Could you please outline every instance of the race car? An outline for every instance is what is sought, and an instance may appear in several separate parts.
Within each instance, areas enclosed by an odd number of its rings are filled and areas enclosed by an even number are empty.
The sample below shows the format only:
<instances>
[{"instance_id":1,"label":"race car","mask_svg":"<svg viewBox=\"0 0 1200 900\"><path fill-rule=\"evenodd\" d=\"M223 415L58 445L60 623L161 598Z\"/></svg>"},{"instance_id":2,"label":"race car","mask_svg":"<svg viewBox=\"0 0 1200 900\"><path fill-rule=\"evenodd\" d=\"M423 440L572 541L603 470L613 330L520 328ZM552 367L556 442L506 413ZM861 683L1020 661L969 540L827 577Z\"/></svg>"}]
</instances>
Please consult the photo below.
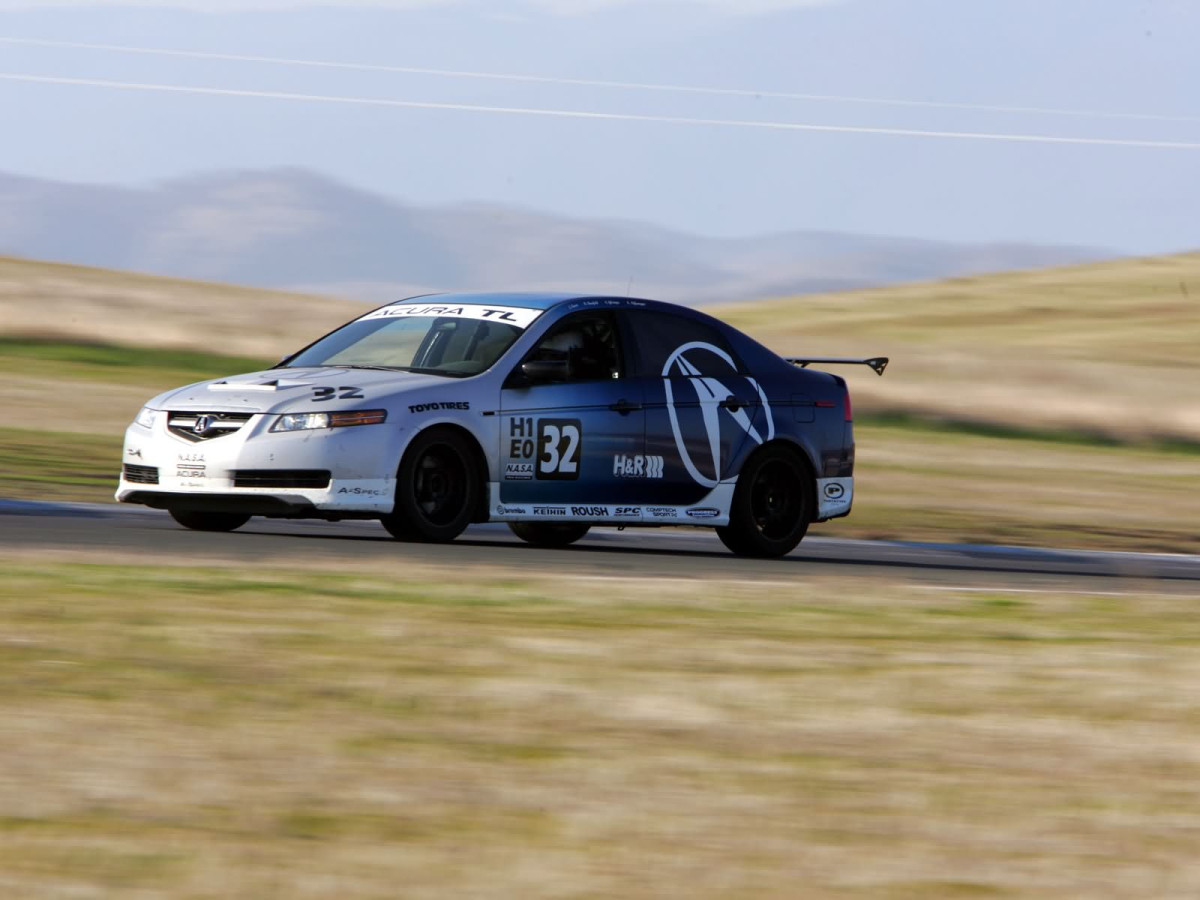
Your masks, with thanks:
<instances>
[{"instance_id":1,"label":"race car","mask_svg":"<svg viewBox=\"0 0 1200 900\"><path fill-rule=\"evenodd\" d=\"M232 531L254 517L378 520L398 540L450 542L471 523L504 522L523 540L542 546L565 546L583 537L593 525L714 527L722 543L739 555L771 557L789 553L813 523L846 516L853 501L854 444L850 395L842 377L808 368L810 364L864 363L882 375L887 359L784 359L737 330L697 310L652 300L561 294L446 294L405 299L368 312L263 371L206 381L163 393L146 403L126 432L117 501L166 510L181 526L204 531Z\"/></svg>"}]
</instances>

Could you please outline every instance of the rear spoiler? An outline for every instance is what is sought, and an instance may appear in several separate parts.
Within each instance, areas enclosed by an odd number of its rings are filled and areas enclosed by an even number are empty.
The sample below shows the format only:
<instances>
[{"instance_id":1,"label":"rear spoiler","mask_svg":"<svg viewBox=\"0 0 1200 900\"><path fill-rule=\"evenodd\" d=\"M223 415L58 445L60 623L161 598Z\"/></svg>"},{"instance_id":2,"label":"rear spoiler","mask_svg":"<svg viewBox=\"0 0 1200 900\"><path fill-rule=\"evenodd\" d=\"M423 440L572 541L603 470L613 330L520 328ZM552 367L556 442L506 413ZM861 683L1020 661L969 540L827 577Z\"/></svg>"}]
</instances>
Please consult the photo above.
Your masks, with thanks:
<instances>
[{"instance_id":1,"label":"rear spoiler","mask_svg":"<svg viewBox=\"0 0 1200 900\"><path fill-rule=\"evenodd\" d=\"M805 368L811 364L862 365L869 366L878 376L882 376L889 362L889 357L879 357L862 359L850 358L785 358L786 362Z\"/></svg>"}]
</instances>

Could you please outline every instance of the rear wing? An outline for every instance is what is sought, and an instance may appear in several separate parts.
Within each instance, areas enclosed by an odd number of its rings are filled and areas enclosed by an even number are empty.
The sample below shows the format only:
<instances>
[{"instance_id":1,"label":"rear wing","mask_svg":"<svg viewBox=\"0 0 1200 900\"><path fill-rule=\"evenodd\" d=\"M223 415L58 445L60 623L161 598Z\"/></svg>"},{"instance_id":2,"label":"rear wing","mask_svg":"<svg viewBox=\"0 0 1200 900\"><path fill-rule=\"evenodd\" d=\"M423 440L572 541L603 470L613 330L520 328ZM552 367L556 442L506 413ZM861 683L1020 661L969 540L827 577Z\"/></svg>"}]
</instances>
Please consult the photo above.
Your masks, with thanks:
<instances>
[{"instance_id":1,"label":"rear wing","mask_svg":"<svg viewBox=\"0 0 1200 900\"><path fill-rule=\"evenodd\" d=\"M785 361L805 369L812 364L839 365L865 365L870 367L878 376L882 376L889 362L889 357L878 357L862 359L850 358L799 358L787 357Z\"/></svg>"}]
</instances>

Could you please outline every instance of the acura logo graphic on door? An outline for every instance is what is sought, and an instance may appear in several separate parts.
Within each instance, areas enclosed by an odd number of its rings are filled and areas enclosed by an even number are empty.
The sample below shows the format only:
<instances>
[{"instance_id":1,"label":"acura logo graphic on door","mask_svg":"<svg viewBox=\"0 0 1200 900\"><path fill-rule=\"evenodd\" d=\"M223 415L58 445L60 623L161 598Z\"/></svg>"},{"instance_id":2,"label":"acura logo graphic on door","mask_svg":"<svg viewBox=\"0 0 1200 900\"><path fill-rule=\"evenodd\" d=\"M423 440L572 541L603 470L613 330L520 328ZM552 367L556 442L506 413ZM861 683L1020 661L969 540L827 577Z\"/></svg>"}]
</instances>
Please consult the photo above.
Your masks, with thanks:
<instances>
[{"instance_id":1,"label":"acura logo graphic on door","mask_svg":"<svg viewBox=\"0 0 1200 900\"><path fill-rule=\"evenodd\" d=\"M745 378L758 394L766 416L767 435L761 436L744 407L721 407L721 403L736 395L716 377L701 375L698 367L688 359L687 354L700 351L712 354L725 361L732 372L736 372L736 364L728 354L716 346L703 342L690 342L679 347L667 358L662 371L666 396L666 403L675 443L681 459L690 476L699 484L709 487L716 487L722 474L721 445L721 413L728 415L759 445L774 438L773 418L765 394L755 379ZM698 398L712 464L713 477L701 473L689 454L680 424L672 382L672 376L685 376Z\"/></svg>"}]
</instances>

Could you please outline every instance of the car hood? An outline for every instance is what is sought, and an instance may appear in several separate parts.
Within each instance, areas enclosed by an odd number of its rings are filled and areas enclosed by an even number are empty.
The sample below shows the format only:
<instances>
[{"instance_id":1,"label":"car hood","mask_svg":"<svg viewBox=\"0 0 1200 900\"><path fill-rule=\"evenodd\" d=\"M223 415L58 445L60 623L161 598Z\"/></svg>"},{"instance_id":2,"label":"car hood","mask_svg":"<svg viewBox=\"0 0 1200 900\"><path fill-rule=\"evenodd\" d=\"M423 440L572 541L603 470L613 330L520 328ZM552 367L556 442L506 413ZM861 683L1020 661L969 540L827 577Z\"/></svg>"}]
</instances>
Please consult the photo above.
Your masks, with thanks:
<instances>
[{"instance_id":1,"label":"car hood","mask_svg":"<svg viewBox=\"0 0 1200 900\"><path fill-rule=\"evenodd\" d=\"M210 380L168 391L152 399L147 405L157 408L230 412L275 413L295 411L323 411L363 408L372 402L400 394L453 384L459 380L433 375L382 370L323 366L299 368L280 368ZM312 405L318 397L322 398L318 405ZM334 389L327 396L325 389Z\"/></svg>"}]
</instances>

